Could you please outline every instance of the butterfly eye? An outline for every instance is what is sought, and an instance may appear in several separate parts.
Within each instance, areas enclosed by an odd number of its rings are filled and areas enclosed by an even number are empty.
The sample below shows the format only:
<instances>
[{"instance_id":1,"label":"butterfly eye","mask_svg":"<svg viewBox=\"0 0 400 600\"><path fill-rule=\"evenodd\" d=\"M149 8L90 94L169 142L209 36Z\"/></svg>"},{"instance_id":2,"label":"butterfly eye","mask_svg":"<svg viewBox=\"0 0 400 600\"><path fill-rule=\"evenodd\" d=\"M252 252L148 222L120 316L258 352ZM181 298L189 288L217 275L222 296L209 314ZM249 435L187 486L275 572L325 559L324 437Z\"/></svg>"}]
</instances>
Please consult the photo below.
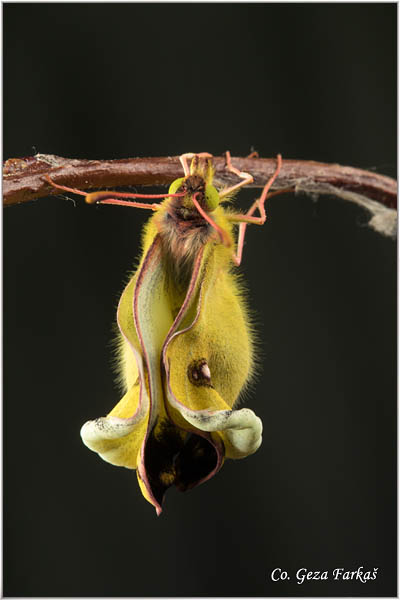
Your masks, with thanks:
<instances>
[{"instance_id":1,"label":"butterfly eye","mask_svg":"<svg viewBox=\"0 0 400 600\"><path fill-rule=\"evenodd\" d=\"M215 210L219 204L220 199L219 196L217 189L212 185L211 184L207 184L205 190L205 199L207 206L208 210L211 212Z\"/></svg>"},{"instance_id":2,"label":"butterfly eye","mask_svg":"<svg viewBox=\"0 0 400 600\"><path fill-rule=\"evenodd\" d=\"M185 177L184 177L174 180L171 184L169 190L169 194L173 194L177 192L177 191L181 186L185 179Z\"/></svg>"}]
</instances>

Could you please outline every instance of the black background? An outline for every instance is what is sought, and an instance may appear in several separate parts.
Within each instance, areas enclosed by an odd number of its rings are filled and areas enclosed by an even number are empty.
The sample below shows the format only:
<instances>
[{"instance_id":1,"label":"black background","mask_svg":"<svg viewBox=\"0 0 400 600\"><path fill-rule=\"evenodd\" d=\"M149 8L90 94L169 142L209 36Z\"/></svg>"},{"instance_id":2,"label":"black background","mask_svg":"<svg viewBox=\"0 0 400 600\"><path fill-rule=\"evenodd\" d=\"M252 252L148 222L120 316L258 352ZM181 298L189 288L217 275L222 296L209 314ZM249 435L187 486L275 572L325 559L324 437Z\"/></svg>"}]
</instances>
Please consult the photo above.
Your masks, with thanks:
<instances>
[{"instance_id":1,"label":"black background","mask_svg":"<svg viewBox=\"0 0 400 600\"><path fill-rule=\"evenodd\" d=\"M119 400L111 368L111 335L119 293L137 254L140 229L148 215L139 210L99 207L52 197L4 211L4 595L9 596L287 596L396 595L396 282L395 243L366 228L367 217L361 209L337 199L285 196L269 200L267 225L249 230L242 266L249 288L250 304L258 316L262 368L247 404L264 420L264 442L257 454L242 461L229 461L213 480L186 494L170 489L160 518L140 494L133 472L106 464L80 442L79 429L86 420L106 414ZM245 156L254 147L262 155L336 162L396 175L396 8L395 4L5 4L4 9L4 158L46 153L85 158L175 155L192 150ZM351 570L379 568L376 582L311 581L298 586L295 575L298 568L331 572L336 566ZM276 566L288 571L291 580L273 583L269 575ZM248 190L239 195L238 206L246 208L257 192Z\"/></svg>"}]
</instances>

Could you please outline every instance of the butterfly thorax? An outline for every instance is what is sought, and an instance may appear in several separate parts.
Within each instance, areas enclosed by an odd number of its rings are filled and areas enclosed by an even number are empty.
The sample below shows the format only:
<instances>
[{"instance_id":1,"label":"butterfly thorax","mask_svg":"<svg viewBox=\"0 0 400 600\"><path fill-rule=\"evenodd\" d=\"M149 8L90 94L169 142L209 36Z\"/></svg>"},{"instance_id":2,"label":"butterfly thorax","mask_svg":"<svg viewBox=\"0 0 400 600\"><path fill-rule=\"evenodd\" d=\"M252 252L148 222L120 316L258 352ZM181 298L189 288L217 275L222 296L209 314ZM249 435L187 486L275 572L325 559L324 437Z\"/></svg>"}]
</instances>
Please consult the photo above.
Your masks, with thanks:
<instances>
[{"instance_id":1,"label":"butterfly thorax","mask_svg":"<svg viewBox=\"0 0 400 600\"><path fill-rule=\"evenodd\" d=\"M193 175L186 178L178 190L188 192L182 197L168 197L163 204L164 209L157 214L155 220L162 241L165 266L171 280L177 288L185 292L189 284L193 269L194 260L203 246L214 236L214 230L198 211L191 199L194 193L197 201L203 209L207 210L205 202L205 181L201 176Z\"/></svg>"},{"instance_id":2,"label":"butterfly thorax","mask_svg":"<svg viewBox=\"0 0 400 600\"><path fill-rule=\"evenodd\" d=\"M162 239L164 253L176 266L177 272L185 267L190 270L201 246L205 245L213 234L213 230L191 201L194 193L197 201L203 209L207 210L205 203L205 182L202 177L194 175L185 179L178 191L186 191L185 196L168 198L164 204L165 210L161 212L157 225Z\"/></svg>"}]
</instances>

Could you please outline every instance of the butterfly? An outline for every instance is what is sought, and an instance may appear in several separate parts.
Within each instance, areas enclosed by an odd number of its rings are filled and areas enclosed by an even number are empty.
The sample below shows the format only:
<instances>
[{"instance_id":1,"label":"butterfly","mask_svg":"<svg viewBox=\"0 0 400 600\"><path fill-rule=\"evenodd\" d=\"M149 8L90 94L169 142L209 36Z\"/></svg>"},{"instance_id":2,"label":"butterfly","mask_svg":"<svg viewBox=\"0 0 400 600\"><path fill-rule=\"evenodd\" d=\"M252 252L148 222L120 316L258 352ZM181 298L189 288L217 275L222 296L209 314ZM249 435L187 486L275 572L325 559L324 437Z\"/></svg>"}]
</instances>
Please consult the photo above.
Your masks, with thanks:
<instances>
[{"instance_id":1,"label":"butterfly","mask_svg":"<svg viewBox=\"0 0 400 600\"><path fill-rule=\"evenodd\" d=\"M165 492L172 484L184 492L206 481L218 472L227 458L241 459L255 452L262 442L262 422L251 409L238 407L240 396L254 373L254 334L243 288L234 270L241 262L247 224L263 225L266 218L264 203L281 167L282 159L278 154L276 170L265 186L261 195L244 215L224 205L242 187L253 181L253 176L235 169L229 152L226 153L226 168L239 178L238 184L218 190L213 184L214 175L211 153L184 153L180 158L184 176L173 181L167 194L135 194L106 191L88 193L48 181L57 188L86 196L87 203L119 205L147 209L155 212L143 229L140 263L122 293L117 310L119 370L125 393L108 415L85 423L80 431L84 444L109 463L135 470L143 496L161 513ZM140 203L137 198L162 202Z\"/></svg>"}]
</instances>

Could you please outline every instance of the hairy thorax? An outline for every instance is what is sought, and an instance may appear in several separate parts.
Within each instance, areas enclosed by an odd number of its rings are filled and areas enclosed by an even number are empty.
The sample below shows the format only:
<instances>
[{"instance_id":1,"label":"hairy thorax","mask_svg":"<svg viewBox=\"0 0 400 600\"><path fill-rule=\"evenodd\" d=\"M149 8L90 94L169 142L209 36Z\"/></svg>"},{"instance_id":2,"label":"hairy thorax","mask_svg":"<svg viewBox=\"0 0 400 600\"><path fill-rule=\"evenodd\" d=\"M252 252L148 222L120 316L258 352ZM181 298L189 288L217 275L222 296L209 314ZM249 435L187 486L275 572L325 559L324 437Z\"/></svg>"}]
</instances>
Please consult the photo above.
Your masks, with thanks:
<instances>
[{"instance_id":1,"label":"hairy thorax","mask_svg":"<svg viewBox=\"0 0 400 600\"><path fill-rule=\"evenodd\" d=\"M186 290L189 284L195 258L200 250L210 239L213 234L213 229L203 218L198 212L179 206L171 204L161 217L158 227L163 246L163 254L167 271L177 286L183 290Z\"/></svg>"}]
</instances>

